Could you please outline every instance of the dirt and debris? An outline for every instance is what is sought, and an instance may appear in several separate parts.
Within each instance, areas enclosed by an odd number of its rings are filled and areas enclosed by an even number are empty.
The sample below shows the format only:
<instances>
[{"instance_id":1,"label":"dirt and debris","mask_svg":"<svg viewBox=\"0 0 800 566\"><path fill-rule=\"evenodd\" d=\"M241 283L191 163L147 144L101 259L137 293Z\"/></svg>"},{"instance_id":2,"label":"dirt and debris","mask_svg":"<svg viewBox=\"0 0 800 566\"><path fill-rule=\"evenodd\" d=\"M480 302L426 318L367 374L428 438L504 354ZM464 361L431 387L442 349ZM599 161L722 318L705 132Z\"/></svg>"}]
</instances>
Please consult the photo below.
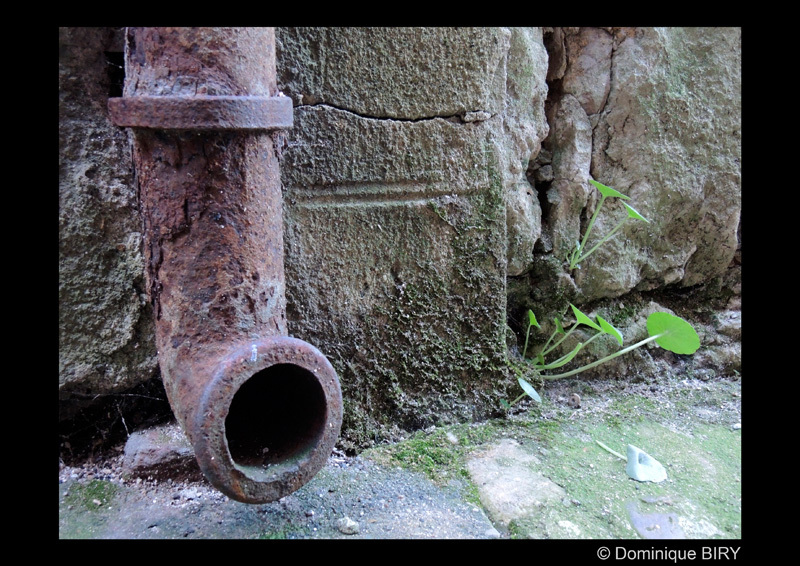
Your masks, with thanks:
<instances>
[{"instance_id":1,"label":"dirt and debris","mask_svg":"<svg viewBox=\"0 0 800 566\"><path fill-rule=\"evenodd\" d=\"M327 464L306 486L274 503L255 505L231 501L198 475L184 474L162 462L153 474L132 464L133 449L122 443L75 466L59 465L59 538L322 539L646 538L666 533L679 538L741 538L741 379L735 376L700 379L683 376L662 376L636 382L582 379L555 381L542 391L542 404L521 402L504 418L480 423L435 427L414 433L403 441L379 446L352 457L335 450ZM669 478L660 484L640 484L626 476L624 463L596 446L597 439L621 451L629 441L657 457L666 466ZM520 485L548 485L564 496L509 510L500 503ZM159 427L142 432L154 438L161 434L163 448L180 463L180 453ZM580 391L581 407L570 406L570 398ZM480 480L491 471L492 481Z\"/></svg>"}]
</instances>

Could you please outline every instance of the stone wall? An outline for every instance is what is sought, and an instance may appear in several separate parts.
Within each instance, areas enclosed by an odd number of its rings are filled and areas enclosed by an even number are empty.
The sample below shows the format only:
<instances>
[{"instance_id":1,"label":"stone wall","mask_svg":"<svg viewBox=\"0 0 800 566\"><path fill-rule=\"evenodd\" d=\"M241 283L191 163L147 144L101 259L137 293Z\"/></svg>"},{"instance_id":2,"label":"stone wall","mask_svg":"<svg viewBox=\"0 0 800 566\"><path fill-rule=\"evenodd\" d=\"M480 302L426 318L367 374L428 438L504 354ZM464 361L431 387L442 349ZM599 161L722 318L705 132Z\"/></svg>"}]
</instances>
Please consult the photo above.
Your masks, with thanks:
<instances>
[{"instance_id":1,"label":"stone wall","mask_svg":"<svg viewBox=\"0 0 800 566\"><path fill-rule=\"evenodd\" d=\"M295 101L295 128L288 134L282 167L286 198L287 288L290 326L298 336L322 347L340 374L345 402L345 436L359 445L397 429L411 429L447 421L483 418L496 406L495 385L506 373L505 281L507 265L506 192L525 180L525 166L547 132L544 116L546 54L537 30L473 29L280 29L278 35L279 87Z\"/></svg>"},{"instance_id":2,"label":"stone wall","mask_svg":"<svg viewBox=\"0 0 800 566\"><path fill-rule=\"evenodd\" d=\"M732 345L739 332L714 323L704 328L701 319L739 320L741 273L741 30L736 28L555 28L546 30L545 41L549 55L547 114L550 132L528 170L528 178L536 190L542 223L531 262L523 270L509 271L509 314L513 325L529 307L546 323L566 311L568 300L631 326L626 338L632 341L646 336L642 321L631 313L679 305L699 328L706 347L693 358L711 372L731 372L740 367L740 348ZM631 197L629 203L650 222L632 221L571 273L563 260L583 234L600 196L586 181L591 177ZM594 227L589 247L627 215L618 200L608 200ZM649 370L641 352L597 371L619 376L633 363L642 374ZM717 306L702 305L713 295ZM595 349L595 357L609 352Z\"/></svg>"},{"instance_id":3,"label":"stone wall","mask_svg":"<svg viewBox=\"0 0 800 566\"><path fill-rule=\"evenodd\" d=\"M676 289L706 289L704 297L729 297L739 293L741 182L740 29L568 28L276 28L278 87L295 102L295 127L281 136L289 330L324 351L340 375L345 407L342 446L355 449L402 431L444 422L485 418L515 389L508 367L519 319L527 307L548 316L572 301L588 308L607 308L614 301ZM118 401L144 387L136 414L165 414L153 341L152 315L144 295L139 212L127 132L109 123L106 98L121 91L121 28L61 28L59 68L60 391L62 419L71 419L91 401L109 400L102 414L125 425L137 421ZM562 260L584 229L595 200L589 177L619 189L651 223L632 224L571 274ZM706 339L734 352L724 358L707 356L708 364L735 368L736 331L729 340ZM618 220L623 210L612 204L595 229L600 233Z\"/></svg>"},{"instance_id":4,"label":"stone wall","mask_svg":"<svg viewBox=\"0 0 800 566\"><path fill-rule=\"evenodd\" d=\"M128 132L112 125L105 106L110 95L121 96L123 35L120 28L59 28L59 369L60 419L72 418L78 410L111 394L129 390L157 376L153 321L145 292L138 197L133 173Z\"/></svg>"},{"instance_id":5,"label":"stone wall","mask_svg":"<svg viewBox=\"0 0 800 566\"><path fill-rule=\"evenodd\" d=\"M600 248L574 275L574 289L570 291L580 303L668 286L691 287L722 275L731 264L737 250L741 200L741 33L736 28L557 28L548 34L550 92L547 111L551 132L530 172L545 212L542 221L545 228L538 249L543 260L549 254L561 261L581 236L599 196L585 181L591 177L631 197L631 203L650 223L629 222L618 236ZM609 201L593 230L601 235L626 215L619 202Z\"/></svg>"}]
</instances>

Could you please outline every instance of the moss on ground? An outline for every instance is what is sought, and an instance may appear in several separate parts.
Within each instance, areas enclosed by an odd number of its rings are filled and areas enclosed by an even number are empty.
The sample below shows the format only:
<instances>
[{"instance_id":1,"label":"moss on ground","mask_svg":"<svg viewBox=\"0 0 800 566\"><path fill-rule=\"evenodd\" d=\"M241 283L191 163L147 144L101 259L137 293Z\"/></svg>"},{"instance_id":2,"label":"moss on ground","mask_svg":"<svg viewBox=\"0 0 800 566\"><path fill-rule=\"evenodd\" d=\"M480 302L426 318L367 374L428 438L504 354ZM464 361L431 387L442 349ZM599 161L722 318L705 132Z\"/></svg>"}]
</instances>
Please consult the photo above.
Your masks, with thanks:
<instances>
[{"instance_id":1,"label":"moss on ground","mask_svg":"<svg viewBox=\"0 0 800 566\"><path fill-rule=\"evenodd\" d=\"M94 538L95 533L103 530L108 520L108 511L114 504L120 488L112 482L95 479L85 483L74 483L67 489L62 488L61 501L59 507L60 518L59 537L66 539L77 539Z\"/></svg>"},{"instance_id":2,"label":"moss on ground","mask_svg":"<svg viewBox=\"0 0 800 566\"><path fill-rule=\"evenodd\" d=\"M584 397L584 410L574 411L556 397L545 396L542 405L532 405L512 415L481 424L432 428L417 433L404 442L368 450L364 456L385 464L405 467L423 473L436 483L444 484L453 479L470 479L466 464L472 454L502 439L513 439L525 452L535 455L534 470L565 490L565 500L538 508L535 512L513 519L505 528L513 538L632 538L655 537L660 529L671 529L672 535L690 538L741 538L741 430L732 426L740 417L740 382L721 380L710 383L684 380L654 396L648 388L640 392L621 391ZM624 454L629 443L645 451L665 465L669 477L662 483L641 483L627 477L625 462L601 448L596 440ZM479 488L473 484L470 491L479 502Z\"/></svg>"},{"instance_id":3,"label":"moss on ground","mask_svg":"<svg viewBox=\"0 0 800 566\"><path fill-rule=\"evenodd\" d=\"M81 506L90 511L97 511L103 507L109 505L113 500L119 488L111 482L99 480L92 480L85 484L76 484L64 498L68 505Z\"/></svg>"}]
</instances>

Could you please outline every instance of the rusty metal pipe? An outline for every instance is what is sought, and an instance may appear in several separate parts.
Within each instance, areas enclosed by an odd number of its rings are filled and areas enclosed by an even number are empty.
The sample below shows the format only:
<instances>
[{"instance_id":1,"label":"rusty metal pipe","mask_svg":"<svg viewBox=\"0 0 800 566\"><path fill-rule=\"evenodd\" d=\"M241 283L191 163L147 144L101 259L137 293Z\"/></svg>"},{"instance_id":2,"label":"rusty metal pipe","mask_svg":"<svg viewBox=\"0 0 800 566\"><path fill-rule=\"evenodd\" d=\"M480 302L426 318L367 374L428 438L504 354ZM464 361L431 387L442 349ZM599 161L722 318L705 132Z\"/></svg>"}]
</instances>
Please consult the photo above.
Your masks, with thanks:
<instances>
[{"instance_id":1,"label":"rusty metal pipe","mask_svg":"<svg viewBox=\"0 0 800 566\"><path fill-rule=\"evenodd\" d=\"M254 504L277 500L307 483L325 464L338 437L342 419L342 400L338 376L328 360L312 345L286 335L282 202L278 157L272 130L292 126L292 101L277 95L273 28L128 28L126 42L126 75L124 97L108 100L114 124L133 128L135 171L139 185L149 289L156 320L156 341L163 381L174 413L192 443L201 470L215 487L235 500Z\"/></svg>"}]
</instances>

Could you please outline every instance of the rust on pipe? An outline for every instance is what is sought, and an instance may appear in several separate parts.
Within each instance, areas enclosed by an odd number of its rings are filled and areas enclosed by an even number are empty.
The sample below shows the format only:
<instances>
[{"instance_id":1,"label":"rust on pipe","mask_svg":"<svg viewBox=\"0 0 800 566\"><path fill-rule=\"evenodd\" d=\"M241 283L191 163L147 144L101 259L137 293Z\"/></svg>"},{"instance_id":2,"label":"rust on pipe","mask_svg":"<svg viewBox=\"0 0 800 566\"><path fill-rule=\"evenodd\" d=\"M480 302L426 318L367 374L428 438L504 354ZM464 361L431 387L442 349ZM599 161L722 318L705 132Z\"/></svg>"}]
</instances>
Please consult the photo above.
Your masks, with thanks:
<instances>
[{"instance_id":1,"label":"rust on pipe","mask_svg":"<svg viewBox=\"0 0 800 566\"><path fill-rule=\"evenodd\" d=\"M292 116L293 104L289 97L223 96L139 96L137 97L111 99L114 110L115 124L119 126L166 129L180 129L190 126L192 130L248 130L288 128L292 127Z\"/></svg>"},{"instance_id":2,"label":"rust on pipe","mask_svg":"<svg viewBox=\"0 0 800 566\"><path fill-rule=\"evenodd\" d=\"M326 357L312 345L286 335L282 202L278 157L272 130L291 126L291 101L277 94L273 28L128 28L126 35L126 77L123 98L109 99L109 110L116 125L133 127L134 165L139 186L149 290L156 320L156 344L165 388L174 413L192 443L201 470L215 487L234 500L255 504L274 501L302 487L325 465L339 434L342 418L342 400L338 376Z\"/></svg>"}]
</instances>

